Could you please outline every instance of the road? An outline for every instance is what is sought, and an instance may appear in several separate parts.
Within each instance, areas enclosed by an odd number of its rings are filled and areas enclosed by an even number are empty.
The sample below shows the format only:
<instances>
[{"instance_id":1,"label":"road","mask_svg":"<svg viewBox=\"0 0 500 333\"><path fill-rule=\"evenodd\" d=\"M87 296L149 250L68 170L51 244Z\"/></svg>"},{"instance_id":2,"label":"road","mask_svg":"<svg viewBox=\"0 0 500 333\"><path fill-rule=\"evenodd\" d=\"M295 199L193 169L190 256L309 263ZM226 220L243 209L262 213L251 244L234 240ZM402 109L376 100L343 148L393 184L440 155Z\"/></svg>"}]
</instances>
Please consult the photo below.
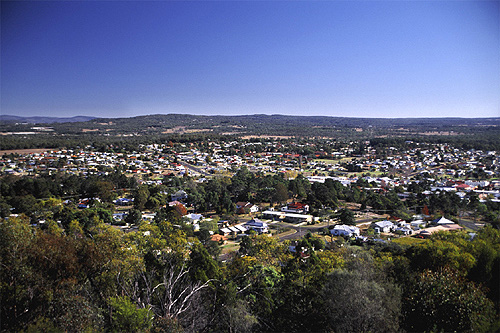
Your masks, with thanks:
<instances>
[{"instance_id":1,"label":"road","mask_svg":"<svg viewBox=\"0 0 500 333\"><path fill-rule=\"evenodd\" d=\"M460 220L458 224L470 229L474 231L478 231L484 224L485 223L481 223L480 225L477 225L475 222L471 221L464 220Z\"/></svg>"},{"instance_id":2,"label":"road","mask_svg":"<svg viewBox=\"0 0 500 333\"><path fill-rule=\"evenodd\" d=\"M283 222L279 222L274 224L281 227L288 228L295 230L295 233L289 234L284 234L283 236L279 235L278 237L280 241L287 240L299 239L306 235L309 230L312 233L318 233L321 229L326 228L331 225L334 225L335 223L323 223L315 225L307 225L299 226L292 224ZM372 218L367 219L357 220L356 223L357 226L365 224L371 224L373 220Z\"/></svg>"},{"instance_id":3,"label":"road","mask_svg":"<svg viewBox=\"0 0 500 333\"><path fill-rule=\"evenodd\" d=\"M177 162L182 165L186 168L192 171L200 174L206 176L210 176L210 174L201 169L190 164L182 161Z\"/></svg>"},{"instance_id":4,"label":"road","mask_svg":"<svg viewBox=\"0 0 500 333\"><path fill-rule=\"evenodd\" d=\"M281 227L288 228L295 230L295 232L291 234L287 233L286 232L283 236L279 235L278 237L280 241L286 240L299 239L306 235L309 230L312 233L316 233L320 231L321 229L329 227L327 226L329 225L324 223L322 224L313 226L309 225L299 226L296 225L283 222L278 222L278 223L273 224Z\"/></svg>"}]
</instances>

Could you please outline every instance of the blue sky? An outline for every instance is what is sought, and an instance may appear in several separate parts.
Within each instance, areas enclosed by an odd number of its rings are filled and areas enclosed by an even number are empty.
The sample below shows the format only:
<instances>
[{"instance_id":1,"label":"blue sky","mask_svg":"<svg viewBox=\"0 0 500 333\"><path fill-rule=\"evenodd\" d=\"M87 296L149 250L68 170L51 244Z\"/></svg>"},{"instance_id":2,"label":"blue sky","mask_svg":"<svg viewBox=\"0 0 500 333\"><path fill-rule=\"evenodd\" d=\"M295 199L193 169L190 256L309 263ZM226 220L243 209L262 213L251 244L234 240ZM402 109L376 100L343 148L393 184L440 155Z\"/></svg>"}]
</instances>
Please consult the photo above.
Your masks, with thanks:
<instances>
[{"instance_id":1,"label":"blue sky","mask_svg":"<svg viewBox=\"0 0 500 333\"><path fill-rule=\"evenodd\" d=\"M362 117L500 117L500 1L278 1L122 1L79 1L17 2L1 1L1 113L17 115L128 117L138 115L164 113L215 114L261 114L317 115Z\"/></svg>"}]
</instances>

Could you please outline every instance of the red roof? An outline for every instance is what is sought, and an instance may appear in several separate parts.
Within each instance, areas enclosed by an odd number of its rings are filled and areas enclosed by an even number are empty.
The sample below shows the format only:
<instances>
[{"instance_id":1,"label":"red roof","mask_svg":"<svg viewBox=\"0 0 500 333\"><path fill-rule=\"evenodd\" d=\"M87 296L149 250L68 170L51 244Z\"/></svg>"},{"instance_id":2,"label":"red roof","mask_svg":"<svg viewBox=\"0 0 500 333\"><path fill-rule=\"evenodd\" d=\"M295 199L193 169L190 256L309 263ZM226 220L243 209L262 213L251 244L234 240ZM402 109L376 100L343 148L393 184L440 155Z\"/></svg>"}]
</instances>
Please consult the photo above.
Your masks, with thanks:
<instances>
[{"instance_id":1,"label":"red roof","mask_svg":"<svg viewBox=\"0 0 500 333\"><path fill-rule=\"evenodd\" d=\"M306 205L296 202L298 203L290 203L288 206L288 208L297 209L304 209Z\"/></svg>"}]
</instances>

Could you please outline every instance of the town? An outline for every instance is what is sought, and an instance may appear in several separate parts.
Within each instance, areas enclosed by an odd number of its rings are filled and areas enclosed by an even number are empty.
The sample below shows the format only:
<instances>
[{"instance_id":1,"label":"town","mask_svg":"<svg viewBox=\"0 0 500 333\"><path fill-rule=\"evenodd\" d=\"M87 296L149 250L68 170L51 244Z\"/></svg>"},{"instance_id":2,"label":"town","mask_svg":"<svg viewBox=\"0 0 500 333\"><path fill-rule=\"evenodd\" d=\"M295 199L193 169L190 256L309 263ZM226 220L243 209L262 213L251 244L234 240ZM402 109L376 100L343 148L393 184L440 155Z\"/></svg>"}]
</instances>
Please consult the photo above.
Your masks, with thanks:
<instances>
[{"instance_id":1,"label":"town","mask_svg":"<svg viewBox=\"0 0 500 333\"><path fill-rule=\"evenodd\" d=\"M19 154L4 154L0 160L1 175L40 177L58 174L82 177L105 176L111 173L121 172L131 178L137 185L161 187L162 201L156 208L177 203L187 207L184 220L192 225L197 232L206 212L198 210L194 201L189 199L189 188L183 188L187 180L199 184L213 179L232 178L241 167L258 177L277 176L292 182L299 174L309 182L308 186L315 183L324 184L327 180L342 184L344 192L354 188L359 192L386 195L394 192L402 203L412 201L412 205L399 217L385 207L372 207L359 200L345 200L326 210L323 201L316 205L309 215L309 204L300 209L287 208L302 203L296 202L296 196L287 194L278 202L289 206L274 206L273 200L239 202L232 192L232 209L225 211L226 217L231 214L258 217L267 222L291 222L291 227L327 223L335 235L359 235L359 228L350 229L340 224L336 230L333 226L341 221L334 215L342 208L354 212L357 219L362 220L365 226L371 215L375 230L392 231L405 235L424 235L428 232L420 227L430 223L429 207L416 204L415 196L429 197L442 192L452 193L460 199L461 207L470 207L471 199L484 210L484 202L493 205L500 203L500 182L498 178L500 167L500 158L496 151L464 150L455 148L445 144L421 144L406 140L404 147L389 147L380 154L368 142L351 142L342 146L328 140L317 143L291 139L250 140L223 142L208 142L202 145L192 144L156 144L139 146L137 151L116 153L97 151L91 147L79 150L52 150ZM133 206L134 194L132 190L113 189L113 201L116 205L114 220L124 220L128 213L123 211L123 206ZM447 217L469 221L468 226L475 230L486 223L494 223L491 217L499 219L492 214L480 216L476 207L469 209L462 209L459 215ZM234 227L227 221L219 223L219 229L210 231L227 236L232 233L244 234L246 230L241 224ZM76 196L64 202L72 202L87 208L82 202L91 199ZM154 216L155 211L145 210L140 213L144 218ZM383 228L374 226L387 218L391 218ZM15 214L22 213L17 206L10 209ZM255 198L255 193L249 193L245 199ZM172 178L177 178L177 185L172 187ZM93 201L102 201L100 197L92 197ZM336 145L338 149L324 149ZM198 217L194 220L189 217L194 214ZM268 227L257 229L262 233ZM299 149L308 155L298 154ZM356 220L352 219L349 223L354 225ZM63 190L61 197L68 196Z\"/></svg>"},{"instance_id":2,"label":"town","mask_svg":"<svg viewBox=\"0 0 500 333\"><path fill-rule=\"evenodd\" d=\"M177 266L167 266L173 253L189 258L190 270L202 275L183 282L185 288L199 288L210 297L219 288L211 285L216 278L234 279L239 269L268 278L275 275L281 291L299 283L285 284L297 265L304 266L313 281L322 276L331 278L354 257L370 251L371 255L388 264L386 256L405 258L419 281L426 281L419 269L433 269L438 279L455 279L455 274L476 274L486 269L490 277L482 283L490 288L489 294L475 294L481 302L498 301L493 256L486 268L480 265L467 242L484 242L500 226L500 157L498 152L459 148L447 143L400 141L393 145L361 140L343 141L286 137L216 139L208 137L190 142L185 140L169 141L162 144L141 144L131 151L117 146L52 149L35 149L4 151L0 161L2 183L0 209L5 235L11 235L9 228L24 224L41 236L45 234L82 239L104 237L98 244L115 256L125 249L141 250L140 268L148 270L148 253L168 269L162 274L186 274L179 265L184 259L176 258ZM270 312L259 311L262 304L251 298L261 292L271 293L278 302L277 290L249 282L249 286L240 285L246 310L239 309L249 317L236 319L228 324L261 330L264 326L279 331L289 327L289 322L276 321L272 325L266 322L282 310L264 301ZM430 315L407 310L403 307L395 310L403 318L396 326L408 330L426 328L414 317ZM170 325L186 326L191 318L177 312L154 311L159 315L174 320ZM315 327L312 321L318 308L293 323L307 322L308 327ZM111 306L117 309L129 302L117 297ZM106 237L124 245L114 250L110 249ZM180 299L194 306L201 306L184 293ZM381 280L387 293L398 285ZM420 290L403 288L403 298ZM381 325L390 331L395 328L380 318ZM324 296L302 295L316 302ZM321 272L313 268L315 262L325 266ZM456 251L462 258L451 256L449 251ZM150 327L147 321L134 328ZM140 294L152 298L146 288ZM439 271L453 267L457 272ZM257 273L255 266L268 271ZM368 270L379 271L374 265ZM228 273L219 272L224 266ZM397 279L409 278L404 274ZM224 307L216 311L229 311ZM13 238L4 244L12 244Z\"/></svg>"}]
</instances>

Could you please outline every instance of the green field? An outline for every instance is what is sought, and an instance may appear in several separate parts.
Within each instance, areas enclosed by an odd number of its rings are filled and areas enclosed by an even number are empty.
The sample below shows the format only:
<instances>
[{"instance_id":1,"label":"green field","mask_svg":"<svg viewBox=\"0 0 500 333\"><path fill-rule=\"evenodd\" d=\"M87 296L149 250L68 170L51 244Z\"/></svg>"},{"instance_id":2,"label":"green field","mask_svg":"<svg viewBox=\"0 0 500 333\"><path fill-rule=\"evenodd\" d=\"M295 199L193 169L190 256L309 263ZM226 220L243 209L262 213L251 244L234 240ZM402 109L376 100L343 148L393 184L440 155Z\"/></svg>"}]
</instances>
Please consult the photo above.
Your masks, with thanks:
<instances>
[{"instance_id":1,"label":"green field","mask_svg":"<svg viewBox=\"0 0 500 333\"><path fill-rule=\"evenodd\" d=\"M396 238L392 239L392 242L402 245L414 245L420 243L422 243L426 241L425 239L410 237L402 237L400 238Z\"/></svg>"}]
</instances>

